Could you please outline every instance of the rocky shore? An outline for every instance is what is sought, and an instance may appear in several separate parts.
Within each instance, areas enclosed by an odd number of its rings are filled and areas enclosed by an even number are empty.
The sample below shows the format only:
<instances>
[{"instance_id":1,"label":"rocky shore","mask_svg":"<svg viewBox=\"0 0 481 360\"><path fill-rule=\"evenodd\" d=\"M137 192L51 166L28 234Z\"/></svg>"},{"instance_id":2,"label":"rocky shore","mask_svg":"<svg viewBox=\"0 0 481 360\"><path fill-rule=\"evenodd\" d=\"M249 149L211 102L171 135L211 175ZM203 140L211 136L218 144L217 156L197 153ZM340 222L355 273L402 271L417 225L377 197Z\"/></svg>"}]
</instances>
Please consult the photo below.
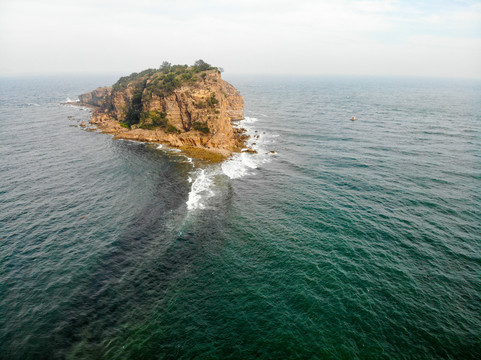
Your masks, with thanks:
<instances>
[{"instance_id":1,"label":"rocky shore","mask_svg":"<svg viewBox=\"0 0 481 360\"><path fill-rule=\"evenodd\" d=\"M235 88L221 78L221 72L207 64L203 63L208 66L170 66L157 69L150 69L121 78L113 86L100 88L79 96L78 105L84 105L93 108L90 123L103 132L111 134L116 138L159 143L171 147L184 149L196 157L221 159L229 157L233 152L239 152L245 145L247 138L243 130L234 126L235 121L243 119L244 99Z\"/></svg>"}]
</instances>

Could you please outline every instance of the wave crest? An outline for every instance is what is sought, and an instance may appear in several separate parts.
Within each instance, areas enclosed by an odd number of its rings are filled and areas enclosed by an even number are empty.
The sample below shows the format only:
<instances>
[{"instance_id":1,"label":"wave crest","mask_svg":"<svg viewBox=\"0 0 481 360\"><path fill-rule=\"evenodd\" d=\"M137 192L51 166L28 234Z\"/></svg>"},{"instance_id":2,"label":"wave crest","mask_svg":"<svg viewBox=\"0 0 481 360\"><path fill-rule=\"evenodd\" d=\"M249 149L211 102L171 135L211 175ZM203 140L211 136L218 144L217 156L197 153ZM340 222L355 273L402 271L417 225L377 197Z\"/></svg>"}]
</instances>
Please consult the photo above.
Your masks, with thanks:
<instances>
[{"instance_id":1,"label":"wave crest","mask_svg":"<svg viewBox=\"0 0 481 360\"><path fill-rule=\"evenodd\" d=\"M193 180L190 193L187 202L186 202L188 210L205 209L206 206L204 202L206 200L214 195L214 191L212 189L213 182L213 178L211 174L206 173L206 169L201 169L198 173L197 177Z\"/></svg>"},{"instance_id":2,"label":"wave crest","mask_svg":"<svg viewBox=\"0 0 481 360\"><path fill-rule=\"evenodd\" d=\"M247 152L243 152L235 154L229 159L220 164L210 168L198 170L193 173L189 179L192 184L188 199L186 203L189 210L202 209L206 209L206 201L214 195L213 185L216 176L226 176L231 179L237 179L249 175L254 175L254 170L272 159L273 152L269 151L265 148L276 141L274 140L278 135L271 135L264 132L261 133L252 126L259 119L255 118L247 117L238 123L238 126L246 129L247 133L250 137L246 144L247 148L253 149L257 153Z\"/></svg>"}]
</instances>

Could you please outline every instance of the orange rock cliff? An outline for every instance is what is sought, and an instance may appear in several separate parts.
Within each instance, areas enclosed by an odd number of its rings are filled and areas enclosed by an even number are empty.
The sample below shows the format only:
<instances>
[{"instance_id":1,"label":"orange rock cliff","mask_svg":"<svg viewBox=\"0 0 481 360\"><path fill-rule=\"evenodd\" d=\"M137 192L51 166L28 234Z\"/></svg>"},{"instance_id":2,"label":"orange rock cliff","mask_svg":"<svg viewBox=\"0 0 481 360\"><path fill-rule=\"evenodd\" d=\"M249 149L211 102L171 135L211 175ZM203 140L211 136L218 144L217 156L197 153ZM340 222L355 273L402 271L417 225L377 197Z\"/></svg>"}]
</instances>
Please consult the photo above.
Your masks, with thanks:
<instances>
[{"instance_id":1,"label":"orange rock cliff","mask_svg":"<svg viewBox=\"0 0 481 360\"><path fill-rule=\"evenodd\" d=\"M111 87L103 87L79 96L80 104L88 105L94 108L90 122L104 132L113 134L118 138L164 143L168 146L198 148L216 152L228 156L243 147L246 139L242 130L233 126L233 121L243 119L244 100L238 91L229 83L221 79L221 71L199 60L194 66L165 64L159 69L150 69L121 78Z\"/></svg>"}]
</instances>

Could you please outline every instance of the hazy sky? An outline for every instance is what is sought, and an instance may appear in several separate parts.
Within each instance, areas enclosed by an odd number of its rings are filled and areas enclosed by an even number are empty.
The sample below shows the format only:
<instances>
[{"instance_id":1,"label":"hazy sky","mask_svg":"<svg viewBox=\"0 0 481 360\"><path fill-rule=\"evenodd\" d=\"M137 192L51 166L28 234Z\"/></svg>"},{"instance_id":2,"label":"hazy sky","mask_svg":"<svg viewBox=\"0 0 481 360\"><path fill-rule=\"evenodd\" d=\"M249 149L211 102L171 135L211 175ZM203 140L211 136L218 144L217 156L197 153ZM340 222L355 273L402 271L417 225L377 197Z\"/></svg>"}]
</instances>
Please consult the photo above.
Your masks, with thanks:
<instances>
[{"instance_id":1,"label":"hazy sky","mask_svg":"<svg viewBox=\"0 0 481 360\"><path fill-rule=\"evenodd\" d=\"M481 78L481 0L396 1L312 0L159 0L60 0L0 0L0 74L72 72L92 73L105 72L122 74L158 66L165 60L175 63L190 64L200 58L233 74L249 73L414 75Z\"/></svg>"}]
</instances>

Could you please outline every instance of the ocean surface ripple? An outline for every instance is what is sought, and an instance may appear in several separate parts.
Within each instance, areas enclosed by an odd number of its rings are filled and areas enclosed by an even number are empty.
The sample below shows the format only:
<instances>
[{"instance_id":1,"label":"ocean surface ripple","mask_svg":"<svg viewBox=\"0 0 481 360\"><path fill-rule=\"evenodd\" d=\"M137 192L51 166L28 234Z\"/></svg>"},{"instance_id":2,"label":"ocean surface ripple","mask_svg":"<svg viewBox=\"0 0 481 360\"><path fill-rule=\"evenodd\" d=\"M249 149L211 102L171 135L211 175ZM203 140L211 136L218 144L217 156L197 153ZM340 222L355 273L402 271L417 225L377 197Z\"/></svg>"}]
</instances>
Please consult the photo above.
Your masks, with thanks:
<instances>
[{"instance_id":1,"label":"ocean surface ripple","mask_svg":"<svg viewBox=\"0 0 481 360\"><path fill-rule=\"evenodd\" d=\"M332 77L229 77L246 99L246 118L238 125L246 128L256 154L240 153L221 164L205 163L163 146L120 140L78 126L90 116L90 110L60 103L117 78L101 77L5 78L0 80L1 162L0 185L0 359L191 359L195 358L266 359L481 359L481 82L456 80Z\"/></svg>"}]
</instances>

